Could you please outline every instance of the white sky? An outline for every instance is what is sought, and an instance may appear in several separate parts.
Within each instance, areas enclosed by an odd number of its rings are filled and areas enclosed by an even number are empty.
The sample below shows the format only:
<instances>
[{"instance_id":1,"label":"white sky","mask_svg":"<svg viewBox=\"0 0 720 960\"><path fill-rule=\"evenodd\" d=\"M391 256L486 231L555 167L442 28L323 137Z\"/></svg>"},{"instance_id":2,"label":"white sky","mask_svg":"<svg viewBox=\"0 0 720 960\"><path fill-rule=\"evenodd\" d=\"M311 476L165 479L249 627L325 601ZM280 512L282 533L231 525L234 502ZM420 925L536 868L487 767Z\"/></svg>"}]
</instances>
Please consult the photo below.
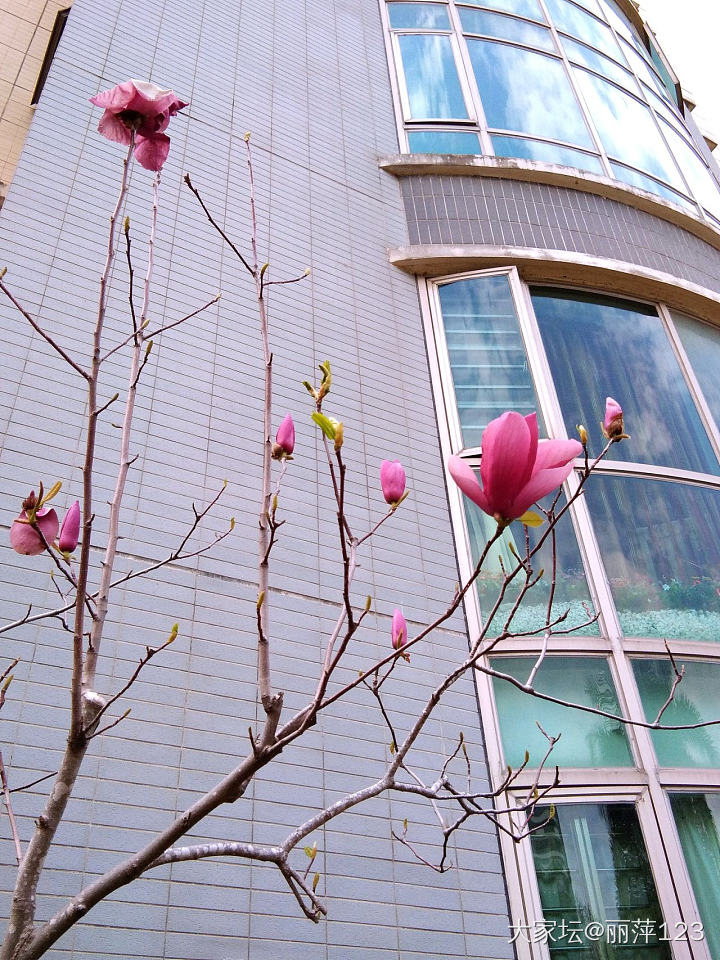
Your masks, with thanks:
<instances>
[{"instance_id":1,"label":"white sky","mask_svg":"<svg viewBox=\"0 0 720 960\"><path fill-rule=\"evenodd\" d=\"M692 112L695 120L703 131L720 141L720 3L716 0L640 0L640 12L656 35L660 46L677 75L684 90L697 101L697 108ZM716 158L720 152L719 146L715 153Z\"/></svg>"}]
</instances>

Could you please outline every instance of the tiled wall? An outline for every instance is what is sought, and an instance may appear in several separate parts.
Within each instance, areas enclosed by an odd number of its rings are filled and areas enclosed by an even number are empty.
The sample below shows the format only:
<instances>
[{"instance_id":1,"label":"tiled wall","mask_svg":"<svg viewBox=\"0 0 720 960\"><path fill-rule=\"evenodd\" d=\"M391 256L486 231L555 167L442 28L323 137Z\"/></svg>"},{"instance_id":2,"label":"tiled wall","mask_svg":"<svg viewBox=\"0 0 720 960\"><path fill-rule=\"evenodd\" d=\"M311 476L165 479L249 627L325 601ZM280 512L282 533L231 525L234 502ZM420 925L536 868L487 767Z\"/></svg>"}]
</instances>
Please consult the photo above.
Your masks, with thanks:
<instances>
[{"instance_id":1,"label":"tiled wall","mask_svg":"<svg viewBox=\"0 0 720 960\"><path fill-rule=\"evenodd\" d=\"M407 218L410 243L418 244L485 244L577 252L595 257L615 259L661 271L720 293L720 250L678 226L615 200L564 187L487 177L419 175L402 177L401 184Z\"/></svg>"},{"instance_id":2,"label":"tiled wall","mask_svg":"<svg viewBox=\"0 0 720 960\"><path fill-rule=\"evenodd\" d=\"M273 289L270 299L276 422L291 410L299 437L282 498L283 526L272 576L274 665L289 716L313 690L323 643L339 607L337 528L307 396L299 383L328 358L336 375L327 410L345 421L350 520L360 532L384 512L377 473L382 458L402 459L412 495L362 557L354 598L374 597L369 627L353 645L345 679L388 647L391 611L402 605L412 634L446 607L458 578L415 282L388 264L387 248L408 242L398 181L377 169L377 157L397 150L379 10L374 0L299 0L275 5L264 0L76 0L0 219L0 261L18 298L76 358L87 354L109 213L116 194L123 149L97 136L98 113L87 97L131 76L170 86L192 105L171 123L172 148L163 176L152 324L169 323L222 290L222 300L204 315L158 339L141 384L119 570L166 556L187 528L191 501L206 502L228 478L226 495L195 542L204 542L236 516L235 533L210 554L118 590L109 621L99 687L105 695L120 688L147 645L161 643L176 620L181 630L172 648L154 660L126 700L132 716L96 742L48 864L39 913L45 918L92 878L151 836L248 752L247 726L255 721L255 545L262 371L251 287L233 257L223 248L181 180L187 170L238 242L246 247L249 231L244 132L253 131L262 252L276 278L313 269L304 283ZM420 960L513 956L496 832L482 821L462 832L452 850L453 870L438 876L390 841L390 825L408 817L413 841L427 858L437 857L439 834L428 804L383 797L332 823L317 835L322 892L327 892L331 921L314 926L304 919L274 868L228 861L184 864L156 871L96 909L52 950L52 957L191 960ZM7 528L29 488L61 478L60 510L79 495L83 385L5 302L1 304L0 602L3 620L57 603L46 562L14 555L7 546ZM312 811L380 775L389 737L368 696L357 691L257 780L246 796L194 831L193 838L276 841ZM64 741L70 650L67 633L56 623L23 627L3 637L3 657L22 656L2 718L11 786L55 771ZM466 644L465 625L459 616L400 668L388 698L400 730ZM468 740L479 784L486 780L474 689L469 679L451 690L415 754L417 771L432 778L461 729ZM99 547L117 458L119 412L113 408L102 418L96 499ZM139 275L143 268L151 176L136 167L129 206ZM128 335L127 284L122 261L115 269L105 342L108 347ZM14 795L22 838L26 841L47 789L47 782ZM124 388L122 351L109 361L102 397ZM4 817L0 823L7 865L12 857ZM14 870L4 867L1 885L8 891Z\"/></svg>"}]
</instances>

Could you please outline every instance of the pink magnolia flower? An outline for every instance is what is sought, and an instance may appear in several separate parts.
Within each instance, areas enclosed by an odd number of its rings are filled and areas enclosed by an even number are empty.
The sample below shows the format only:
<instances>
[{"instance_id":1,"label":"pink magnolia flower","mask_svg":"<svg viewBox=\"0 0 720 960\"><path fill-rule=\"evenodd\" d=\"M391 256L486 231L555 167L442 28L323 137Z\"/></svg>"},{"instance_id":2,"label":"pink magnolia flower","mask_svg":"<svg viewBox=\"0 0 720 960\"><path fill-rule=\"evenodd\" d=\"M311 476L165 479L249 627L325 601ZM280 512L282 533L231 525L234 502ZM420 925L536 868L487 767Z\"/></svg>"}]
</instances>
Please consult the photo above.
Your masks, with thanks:
<instances>
[{"instance_id":1,"label":"pink magnolia flower","mask_svg":"<svg viewBox=\"0 0 720 960\"><path fill-rule=\"evenodd\" d=\"M76 548L79 540L80 524L80 509L79 502L75 501L67 512L60 528L58 544L60 551L64 553L72 553Z\"/></svg>"},{"instance_id":2,"label":"pink magnolia flower","mask_svg":"<svg viewBox=\"0 0 720 960\"><path fill-rule=\"evenodd\" d=\"M609 439L615 439L619 440L625 438L624 429L623 410L619 403L611 397L606 398L605 416L602 425L602 429L605 436Z\"/></svg>"},{"instance_id":3,"label":"pink magnolia flower","mask_svg":"<svg viewBox=\"0 0 720 960\"><path fill-rule=\"evenodd\" d=\"M98 131L109 140L127 145L131 143L131 133L135 134L134 154L142 167L159 172L167 158L171 141L164 132L172 116L189 104L178 99L172 90L164 90L149 82L129 80L89 99L96 106L103 107L105 111L99 122Z\"/></svg>"},{"instance_id":4,"label":"pink magnolia flower","mask_svg":"<svg viewBox=\"0 0 720 960\"><path fill-rule=\"evenodd\" d=\"M402 648L407 643L407 626L406 621L402 612L399 608L396 608L393 613L391 630L392 644L393 649L398 650Z\"/></svg>"},{"instance_id":5,"label":"pink magnolia flower","mask_svg":"<svg viewBox=\"0 0 720 960\"><path fill-rule=\"evenodd\" d=\"M395 507L402 498L405 491L406 481L406 475L404 470L400 461L393 461L383 460L380 469L380 478L381 486L384 498L391 507Z\"/></svg>"},{"instance_id":6,"label":"pink magnolia flower","mask_svg":"<svg viewBox=\"0 0 720 960\"><path fill-rule=\"evenodd\" d=\"M294 423L290 414L287 414L281 423L277 431L272 453L275 459L283 459L291 456L293 452L295 443L295 432Z\"/></svg>"},{"instance_id":7,"label":"pink magnolia flower","mask_svg":"<svg viewBox=\"0 0 720 960\"><path fill-rule=\"evenodd\" d=\"M13 523L10 530L10 541L12 549L16 552L23 555L38 555L44 552L45 548L43 541L35 529L30 524L24 509ZM58 533L59 523L55 509L46 507L36 511L36 522L46 541L51 545Z\"/></svg>"},{"instance_id":8,"label":"pink magnolia flower","mask_svg":"<svg viewBox=\"0 0 720 960\"><path fill-rule=\"evenodd\" d=\"M451 457L447 463L451 475L462 491L482 510L503 526L523 515L531 505L558 487L570 475L573 458L581 454L582 446L577 440L546 440L538 443L537 418L535 412L525 417L516 412L507 412L487 425L482 437L481 485L468 463L458 456Z\"/></svg>"}]
</instances>

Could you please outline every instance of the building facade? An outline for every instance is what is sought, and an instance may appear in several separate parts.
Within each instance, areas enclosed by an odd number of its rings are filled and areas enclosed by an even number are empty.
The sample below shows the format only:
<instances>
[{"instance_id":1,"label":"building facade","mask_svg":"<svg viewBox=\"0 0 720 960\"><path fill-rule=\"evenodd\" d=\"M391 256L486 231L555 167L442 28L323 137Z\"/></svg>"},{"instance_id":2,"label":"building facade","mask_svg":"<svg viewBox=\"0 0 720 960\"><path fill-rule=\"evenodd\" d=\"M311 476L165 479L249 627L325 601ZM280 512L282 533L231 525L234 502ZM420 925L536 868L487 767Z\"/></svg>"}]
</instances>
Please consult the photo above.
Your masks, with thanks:
<instances>
[{"instance_id":1,"label":"building facade","mask_svg":"<svg viewBox=\"0 0 720 960\"><path fill-rule=\"evenodd\" d=\"M288 517L271 582L277 680L291 711L313 692L322 645L337 613L340 586L336 523L302 381L327 358L335 373L330 412L345 422L352 522L365 529L383 514L377 472L383 458L403 461L412 495L361 558L357 591L374 597L368 628L348 667L348 677L388 647L393 608L402 606L412 635L443 611L492 529L446 478L444 463L454 453L480 464L482 429L503 410L538 411L541 436L572 437L583 423L597 451L606 394L622 402L630 439L614 446L559 529L554 589L538 584L490 661L495 670L522 681L545 648L536 686L545 694L640 722L654 720L673 684L672 655L685 674L662 719L683 728L715 719L720 627L720 190L717 170L668 64L627 0L324 0L311 3L76 0L52 62L0 219L0 265L19 300L75 355L86 353L122 153L98 136L90 96L132 76L172 87L191 106L173 120L171 151L163 175L153 315L166 324L222 289L222 300L195 322L161 335L144 383L122 542L121 571L165 557L187 530L191 501L206 502L228 478L227 493L209 521L210 538L234 514L237 532L212 552L121 588L112 611L101 694L121 688L143 651L179 624L178 641L145 671L130 693L131 716L96 742L47 866L38 917L49 917L86 883L153 835L247 752L247 726L255 722L256 503L259 489L262 368L251 290L181 182L186 171L239 243L249 236L244 134L253 131L261 247L278 276L313 270L306 282L273 289L270 304L276 383L274 418L293 412L299 437L284 496ZM616 958L720 960L720 737L715 726L661 732L524 696L511 683L479 673L452 688L418 748L415 771L432 780L464 732L478 789L491 789L530 755L507 800L530 788L548 744L538 727L559 738L551 759L562 769L551 822L518 844L480 818L453 837L452 870L438 875L390 838L405 820L415 849L435 861L441 839L431 807L404 797L379 798L317 831L319 869L330 918L310 925L272 866L222 860L160 867L95 909L50 952L53 957L347 960ZM3 303L2 525L8 528L29 488L61 478L67 505L79 494L84 387L7 303ZM358 690L254 783L250 795L199 826L190 839L276 842L312 812L378 776L388 755L387 730ZM9 785L28 783L56 770L65 735L70 654L62 624L44 622L7 632L7 656L22 658L3 712ZM459 615L414 653L391 697L402 730L442 674L482 628L507 560L524 539L512 525ZM2 549L3 622L55 603L56 588L38 559L18 556ZM108 342L127 336L127 282L119 265L112 278ZM48 787L43 781L13 796L21 837L28 837ZM118 435L109 416L102 429L97 485L111 495ZM128 211L138 235L147 227L150 175L136 167ZM563 619L547 642L542 625L548 609ZM121 363L110 369L107 396L123 387ZM2 869L3 889L12 890L13 867Z\"/></svg>"}]
</instances>

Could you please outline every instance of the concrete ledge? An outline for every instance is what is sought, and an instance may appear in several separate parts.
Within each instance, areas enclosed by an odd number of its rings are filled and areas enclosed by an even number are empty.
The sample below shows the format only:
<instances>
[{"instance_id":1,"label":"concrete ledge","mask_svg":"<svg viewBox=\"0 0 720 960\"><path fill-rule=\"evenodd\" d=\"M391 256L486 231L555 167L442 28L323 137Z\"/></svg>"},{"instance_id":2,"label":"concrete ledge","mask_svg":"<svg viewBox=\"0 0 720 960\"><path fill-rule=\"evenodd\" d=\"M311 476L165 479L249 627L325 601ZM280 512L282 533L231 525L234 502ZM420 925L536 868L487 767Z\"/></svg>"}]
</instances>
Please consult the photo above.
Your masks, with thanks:
<instances>
[{"instance_id":1,"label":"concrete ledge","mask_svg":"<svg viewBox=\"0 0 720 960\"><path fill-rule=\"evenodd\" d=\"M648 213L682 228L720 250L720 229L681 206L663 199L656 195L609 178L576 168L515 158L432 154L400 154L379 159L380 168L397 177L424 175L447 176L473 176L498 178L560 186L612 199Z\"/></svg>"},{"instance_id":2,"label":"concrete ledge","mask_svg":"<svg viewBox=\"0 0 720 960\"><path fill-rule=\"evenodd\" d=\"M455 245L429 244L390 249L389 254L390 263L410 274L437 277L501 266L516 266L523 279L529 282L551 281L583 286L615 295L624 295L654 301L661 301L673 307L716 323L720 323L720 294L709 289L677 278L670 274L617 260L598 258L563 250L485 245Z\"/></svg>"}]
</instances>

